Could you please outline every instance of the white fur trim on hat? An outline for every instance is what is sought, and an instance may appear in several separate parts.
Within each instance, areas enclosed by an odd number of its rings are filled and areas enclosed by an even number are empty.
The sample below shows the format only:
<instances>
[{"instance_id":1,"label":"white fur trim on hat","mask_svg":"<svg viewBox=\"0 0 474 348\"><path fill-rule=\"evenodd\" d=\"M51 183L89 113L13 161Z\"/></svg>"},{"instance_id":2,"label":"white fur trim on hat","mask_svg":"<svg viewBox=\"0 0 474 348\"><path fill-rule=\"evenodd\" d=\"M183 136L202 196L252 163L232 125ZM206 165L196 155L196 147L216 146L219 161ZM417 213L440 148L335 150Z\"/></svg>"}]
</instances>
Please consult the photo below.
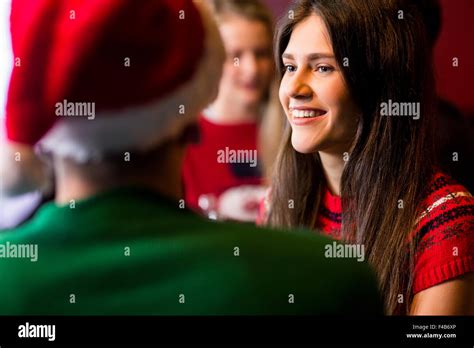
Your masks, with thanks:
<instances>
[{"instance_id":1,"label":"white fur trim on hat","mask_svg":"<svg viewBox=\"0 0 474 348\"><path fill-rule=\"evenodd\" d=\"M97 114L94 119L88 120L83 119L79 120L70 118L58 120L53 127L38 143L40 149L52 153L56 156L70 158L77 162L82 163L101 159L105 154L115 154L131 150L146 151L179 134L185 126L195 121L199 112L216 97L218 84L222 71L222 67L225 55L221 38L213 18L207 6L197 1L195 5L199 8L205 29L205 43L203 55L191 79L178 88L175 92L160 99L145 105L136 106L116 111ZM184 114L180 114L180 105L184 105Z\"/></svg>"}]
</instances>

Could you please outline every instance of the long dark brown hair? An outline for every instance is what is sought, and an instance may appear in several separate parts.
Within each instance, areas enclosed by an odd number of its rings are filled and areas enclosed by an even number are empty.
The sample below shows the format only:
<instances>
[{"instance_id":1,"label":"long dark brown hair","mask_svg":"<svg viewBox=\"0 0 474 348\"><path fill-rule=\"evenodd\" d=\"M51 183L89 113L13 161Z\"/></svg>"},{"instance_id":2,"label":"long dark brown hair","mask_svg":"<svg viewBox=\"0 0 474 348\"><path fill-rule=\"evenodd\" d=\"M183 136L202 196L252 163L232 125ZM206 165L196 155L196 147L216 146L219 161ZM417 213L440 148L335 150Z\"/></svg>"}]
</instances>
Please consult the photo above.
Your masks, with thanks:
<instances>
[{"instance_id":1,"label":"long dark brown hair","mask_svg":"<svg viewBox=\"0 0 474 348\"><path fill-rule=\"evenodd\" d=\"M281 56L287 46L294 27L309 15L316 14L322 18L328 30L337 62L343 73L344 80L354 101L362 112L341 180L342 218L341 236L344 241L364 244L366 256L378 276L381 293L385 297L386 314L407 313L412 297L411 291L414 253L414 244L406 242L419 214L418 206L423 197L423 192L433 174L432 112L434 103L434 90L430 54L426 32L417 7L403 0L302 0L295 2L280 23L275 42L275 56L281 77L284 72ZM303 154L294 151L291 142L291 128L287 127L285 136L278 156L272 183L269 223L274 226L314 228L319 208L321 192L325 183L319 153ZM420 119L404 116L381 116L381 104L390 100L400 102L420 102ZM295 206L289 208L291 199Z\"/></svg>"}]
</instances>

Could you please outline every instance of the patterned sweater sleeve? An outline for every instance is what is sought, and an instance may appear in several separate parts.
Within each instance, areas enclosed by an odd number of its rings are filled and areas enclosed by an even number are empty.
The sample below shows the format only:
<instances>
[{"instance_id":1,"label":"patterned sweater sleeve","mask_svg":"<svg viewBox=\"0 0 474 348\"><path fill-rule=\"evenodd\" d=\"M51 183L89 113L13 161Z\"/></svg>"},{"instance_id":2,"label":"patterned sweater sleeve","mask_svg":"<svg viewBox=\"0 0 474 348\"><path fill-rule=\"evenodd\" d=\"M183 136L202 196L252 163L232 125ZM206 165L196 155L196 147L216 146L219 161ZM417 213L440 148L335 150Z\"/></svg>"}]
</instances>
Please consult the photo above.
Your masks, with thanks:
<instances>
[{"instance_id":1,"label":"patterned sweater sleeve","mask_svg":"<svg viewBox=\"0 0 474 348\"><path fill-rule=\"evenodd\" d=\"M413 235L416 247L415 256L413 293L415 294L425 289L459 276L474 271L474 198L467 190L445 174L437 173L428 190L427 196L422 206L422 212L417 222Z\"/></svg>"}]
</instances>

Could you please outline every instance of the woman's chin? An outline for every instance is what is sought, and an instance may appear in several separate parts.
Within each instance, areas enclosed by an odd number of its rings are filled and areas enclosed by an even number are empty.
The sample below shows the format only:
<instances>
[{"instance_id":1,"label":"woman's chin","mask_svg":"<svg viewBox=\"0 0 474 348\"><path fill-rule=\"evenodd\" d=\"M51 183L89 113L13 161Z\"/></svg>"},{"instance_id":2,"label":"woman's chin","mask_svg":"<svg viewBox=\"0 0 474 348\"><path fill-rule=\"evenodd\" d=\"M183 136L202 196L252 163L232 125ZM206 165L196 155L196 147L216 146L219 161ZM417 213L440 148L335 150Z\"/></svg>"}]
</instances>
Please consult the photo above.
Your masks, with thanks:
<instances>
[{"instance_id":1,"label":"woman's chin","mask_svg":"<svg viewBox=\"0 0 474 348\"><path fill-rule=\"evenodd\" d=\"M308 139L300 137L295 137L293 133L292 138L292 145L295 151L296 151L303 154L307 154L312 153L317 151L317 144L314 143L313 139Z\"/></svg>"},{"instance_id":2,"label":"woman's chin","mask_svg":"<svg viewBox=\"0 0 474 348\"><path fill-rule=\"evenodd\" d=\"M261 103L264 96L264 91L260 89L254 88L248 89L244 88L240 88L239 92L240 96L240 98L239 98L243 104L251 105Z\"/></svg>"}]
</instances>

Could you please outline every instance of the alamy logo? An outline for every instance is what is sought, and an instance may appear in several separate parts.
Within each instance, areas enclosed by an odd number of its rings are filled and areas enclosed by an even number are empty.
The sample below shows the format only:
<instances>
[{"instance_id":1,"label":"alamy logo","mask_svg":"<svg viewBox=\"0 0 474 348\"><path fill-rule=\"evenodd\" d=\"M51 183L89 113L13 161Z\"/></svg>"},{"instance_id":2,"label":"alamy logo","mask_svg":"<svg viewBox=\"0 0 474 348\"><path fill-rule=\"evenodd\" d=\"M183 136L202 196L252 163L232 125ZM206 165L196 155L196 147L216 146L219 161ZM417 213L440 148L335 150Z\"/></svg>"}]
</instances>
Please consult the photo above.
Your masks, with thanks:
<instances>
[{"instance_id":1,"label":"alamy logo","mask_svg":"<svg viewBox=\"0 0 474 348\"><path fill-rule=\"evenodd\" d=\"M393 102L390 98L387 102L383 102L380 104L381 112L380 110L382 116L411 116L414 120L418 120L420 117L420 102Z\"/></svg>"},{"instance_id":2,"label":"alamy logo","mask_svg":"<svg viewBox=\"0 0 474 348\"><path fill-rule=\"evenodd\" d=\"M248 163L250 167L257 167L257 150L239 150L229 149L229 147L225 147L225 149L221 149L217 151L217 163Z\"/></svg>"},{"instance_id":3,"label":"alamy logo","mask_svg":"<svg viewBox=\"0 0 474 348\"><path fill-rule=\"evenodd\" d=\"M29 258L31 262L36 262L38 259L38 244L15 244L8 242L4 244L0 244L0 258Z\"/></svg>"},{"instance_id":4,"label":"alamy logo","mask_svg":"<svg viewBox=\"0 0 474 348\"><path fill-rule=\"evenodd\" d=\"M18 337L23 338L46 338L50 341L55 341L55 325L41 325L29 324L29 322L24 323L26 324L18 326Z\"/></svg>"},{"instance_id":5,"label":"alamy logo","mask_svg":"<svg viewBox=\"0 0 474 348\"><path fill-rule=\"evenodd\" d=\"M55 112L56 116L87 117L88 120L93 120L95 117L95 103L91 102L68 102L66 99L61 102L55 104L56 111Z\"/></svg>"},{"instance_id":6,"label":"alamy logo","mask_svg":"<svg viewBox=\"0 0 474 348\"><path fill-rule=\"evenodd\" d=\"M326 244L325 247L325 254L324 254L326 258L357 258L357 262L363 262L365 259L365 249L363 244L346 244L338 243L334 241L332 244Z\"/></svg>"}]
</instances>

